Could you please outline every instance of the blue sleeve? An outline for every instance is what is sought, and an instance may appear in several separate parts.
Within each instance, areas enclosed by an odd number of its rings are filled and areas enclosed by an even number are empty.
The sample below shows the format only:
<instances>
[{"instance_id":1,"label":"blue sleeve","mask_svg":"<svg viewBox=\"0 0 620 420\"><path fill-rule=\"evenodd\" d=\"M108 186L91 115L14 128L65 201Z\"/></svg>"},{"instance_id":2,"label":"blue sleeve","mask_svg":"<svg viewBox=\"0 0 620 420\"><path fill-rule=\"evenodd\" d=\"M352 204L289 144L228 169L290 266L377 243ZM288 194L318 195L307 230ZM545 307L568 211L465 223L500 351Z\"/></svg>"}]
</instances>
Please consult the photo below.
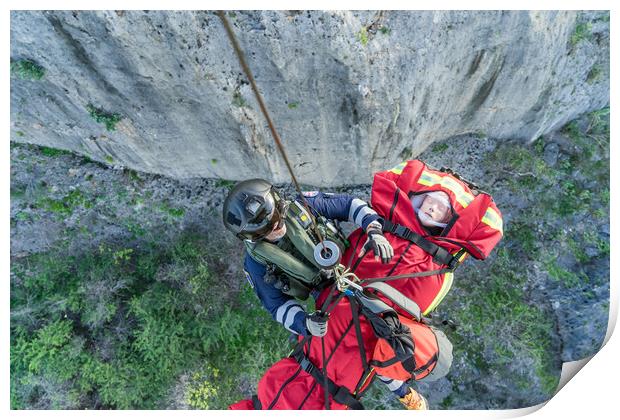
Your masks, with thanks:
<instances>
[{"instance_id":1,"label":"blue sleeve","mask_svg":"<svg viewBox=\"0 0 620 420\"><path fill-rule=\"evenodd\" d=\"M315 191L313 192L304 192L303 195L311 209L321 215L329 219L343 221L348 221L361 227L365 230L371 222L380 219L377 213L364 201L347 194L338 194L324 193Z\"/></svg>"},{"instance_id":2,"label":"blue sleeve","mask_svg":"<svg viewBox=\"0 0 620 420\"><path fill-rule=\"evenodd\" d=\"M388 387L388 389L398 396L396 397L402 398L406 396L409 391L409 388L406 382L399 380L386 377L379 375L376 376Z\"/></svg>"},{"instance_id":3,"label":"blue sleeve","mask_svg":"<svg viewBox=\"0 0 620 420\"><path fill-rule=\"evenodd\" d=\"M247 279L256 294L263 305L271 315L274 320L281 324L288 330L296 334L307 335L305 324L306 312L300 304L293 298L287 295L272 285L265 282L266 267L255 260L246 252L244 264L244 271Z\"/></svg>"}]
</instances>

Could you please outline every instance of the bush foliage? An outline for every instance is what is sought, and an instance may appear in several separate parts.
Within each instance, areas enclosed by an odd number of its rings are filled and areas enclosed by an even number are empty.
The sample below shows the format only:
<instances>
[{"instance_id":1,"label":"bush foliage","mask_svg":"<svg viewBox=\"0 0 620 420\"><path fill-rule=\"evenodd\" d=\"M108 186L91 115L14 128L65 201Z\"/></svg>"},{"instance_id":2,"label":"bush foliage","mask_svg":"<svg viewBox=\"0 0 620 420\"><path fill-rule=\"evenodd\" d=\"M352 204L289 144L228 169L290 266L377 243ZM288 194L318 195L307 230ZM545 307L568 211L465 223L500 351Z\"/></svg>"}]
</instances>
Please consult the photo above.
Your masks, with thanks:
<instances>
[{"instance_id":1,"label":"bush foliage","mask_svg":"<svg viewBox=\"0 0 620 420\"><path fill-rule=\"evenodd\" d=\"M183 373L200 369L208 361L209 370L201 377L194 377L186 392L187 405L197 408L224 408L231 403L246 396L248 384L254 386L264 370L287 351L286 333L256 303L251 291L244 289L231 294L209 268L208 249L205 239L183 234L176 242L168 246L160 245L142 249L131 249L102 246L94 252L74 257L59 255L34 255L15 262L12 267L11 324L11 407L67 409L88 408L147 409L165 408L170 389ZM212 372L226 372L217 377Z\"/></svg>"},{"instance_id":2,"label":"bush foliage","mask_svg":"<svg viewBox=\"0 0 620 420\"><path fill-rule=\"evenodd\" d=\"M11 75L18 78L26 80L40 80L44 77L45 73L45 69L41 66L30 60L23 59L21 60L12 61L10 67Z\"/></svg>"},{"instance_id":3,"label":"bush foliage","mask_svg":"<svg viewBox=\"0 0 620 420\"><path fill-rule=\"evenodd\" d=\"M116 128L116 124L121 121L123 117L117 113L110 113L96 107L89 103L86 108L89 114L97 123L101 123L105 124L107 131L114 131Z\"/></svg>"}]
</instances>

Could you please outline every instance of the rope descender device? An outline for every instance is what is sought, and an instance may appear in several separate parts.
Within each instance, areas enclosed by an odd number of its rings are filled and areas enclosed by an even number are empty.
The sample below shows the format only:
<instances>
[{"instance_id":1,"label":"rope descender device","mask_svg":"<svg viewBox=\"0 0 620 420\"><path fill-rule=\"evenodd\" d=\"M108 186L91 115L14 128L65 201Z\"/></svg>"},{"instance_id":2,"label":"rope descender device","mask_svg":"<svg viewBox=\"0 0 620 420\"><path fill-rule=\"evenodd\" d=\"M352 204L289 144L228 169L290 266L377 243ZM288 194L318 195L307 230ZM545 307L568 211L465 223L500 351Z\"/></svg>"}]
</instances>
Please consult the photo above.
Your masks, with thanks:
<instances>
[{"instance_id":1,"label":"rope descender device","mask_svg":"<svg viewBox=\"0 0 620 420\"><path fill-rule=\"evenodd\" d=\"M317 264L323 269L330 270L334 268L339 264L341 256L341 250L335 242L328 240L323 240L323 242L317 244L314 248L313 252L314 258Z\"/></svg>"},{"instance_id":2,"label":"rope descender device","mask_svg":"<svg viewBox=\"0 0 620 420\"><path fill-rule=\"evenodd\" d=\"M315 261L322 269L332 271L335 278L336 287L341 293L345 293L350 287L363 292L363 287L358 284L360 281L356 274L346 268L340 263L341 255L341 251L339 247L335 242L328 240L324 240L324 241L315 245L313 253Z\"/></svg>"}]
</instances>

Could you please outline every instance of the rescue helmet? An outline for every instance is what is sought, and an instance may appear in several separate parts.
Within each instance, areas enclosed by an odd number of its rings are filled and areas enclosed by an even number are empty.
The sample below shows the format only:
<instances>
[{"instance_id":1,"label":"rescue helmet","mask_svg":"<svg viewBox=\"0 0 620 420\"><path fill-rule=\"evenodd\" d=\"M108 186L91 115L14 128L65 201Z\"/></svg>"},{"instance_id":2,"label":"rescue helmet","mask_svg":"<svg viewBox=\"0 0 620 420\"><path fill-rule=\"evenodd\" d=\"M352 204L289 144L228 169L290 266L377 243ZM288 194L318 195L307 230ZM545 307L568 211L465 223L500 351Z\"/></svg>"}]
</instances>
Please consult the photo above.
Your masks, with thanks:
<instances>
[{"instance_id":1,"label":"rescue helmet","mask_svg":"<svg viewBox=\"0 0 620 420\"><path fill-rule=\"evenodd\" d=\"M256 241L262 239L272 231L274 227L281 226L284 221L284 217L286 205L285 201L281 199L271 184L264 179L252 179L238 182L229 193L223 205L223 222L225 227L241 239Z\"/></svg>"}]
</instances>

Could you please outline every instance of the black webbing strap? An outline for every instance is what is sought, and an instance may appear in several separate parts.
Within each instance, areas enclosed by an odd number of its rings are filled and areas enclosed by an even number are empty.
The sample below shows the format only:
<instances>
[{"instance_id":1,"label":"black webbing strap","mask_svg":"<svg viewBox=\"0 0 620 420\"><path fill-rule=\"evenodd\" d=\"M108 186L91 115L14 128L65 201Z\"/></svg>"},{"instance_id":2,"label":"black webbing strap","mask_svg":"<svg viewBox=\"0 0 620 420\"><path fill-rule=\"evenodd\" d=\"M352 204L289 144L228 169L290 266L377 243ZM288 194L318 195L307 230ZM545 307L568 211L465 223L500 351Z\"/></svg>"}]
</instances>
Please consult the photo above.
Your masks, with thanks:
<instances>
[{"instance_id":1,"label":"black webbing strap","mask_svg":"<svg viewBox=\"0 0 620 420\"><path fill-rule=\"evenodd\" d=\"M438 360L438 355L436 352L429 360L427 363L413 371L414 375L418 375L422 373L426 370L434 363Z\"/></svg>"},{"instance_id":2,"label":"black webbing strap","mask_svg":"<svg viewBox=\"0 0 620 420\"><path fill-rule=\"evenodd\" d=\"M330 354L326 359L325 354L324 339L321 338L322 355L323 361L323 373L320 374L323 382L319 382L326 392L325 403L326 409L329 409L329 399L327 395L330 391L330 386L329 382L324 382L327 380L331 381L326 374L327 365L338 347L353 325L353 319L347 327L345 331L336 343ZM300 363L299 360L305 358L307 359L303 349L306 344L310 345L313 337L312 335L308 335L299 341L290 353L288 357L292 357ZM331 311L345 295L344 293L340 293L336 299L332 302L336 285L334 284L330 290L328 296L323 303L321 310L329 315ZM300 407L305 403L310 393L310 391L300 406ZM307 363L311 363L309 359ZM319 370L315 366L315 370ZM334 400L338 402L334 396Z\"/></svg>"},{"instance_id":3,"label":"black webbing strap","mask_svg":"<svg viewBox=\"0 0 620 420\"><path fill-rule=\"evenodd\" d=\"M325 349L325 342L324 337L321 337L322 362L322 369L323 381L322 385L324 389L324 402L326 410L330 410L331 405L330 405L328 392L327 373L327 367Z\"/></svg>"},{"instance_id":4,"label":"black webbing strap","mask_svg":"<svg viewBox=\"0 0 620 420\"><path fill-rule=\"evenodd\" d=\"M448 250L426 239L418 233L412 231L408 228L399 224L394 223L389 220L384 220L383 225L383 233L388 232L413 243L432 256L434 261L441 264L446 265L451 269L454 269L458 263L458 259L453 256Z\"/></svg>"},{"instance_id":5,"label":"black webbing strap","mask_svg":"<svg viewBox=\"0 0 620 420\"><path fill-rule=\"evenodd\" d=\"M327 383L329 393L336 402L347 406L351 409L358 410L363 410L364 408L360 401L355 398L345 386L339 386L329 378L325 378L319 369L306 357L301 353L295 353L293 356L300 365L302 369L311 375L317 383L322 385Z\"/></svg>"},{"instance_id":6,"label":"black webbing strap","mask_svg":"<svg viewBox=\"0 0 620 420\"><path fill-rule=\"evenodd\" d=\"M357 253L357 249L361 240L364 235L361 233L360 233L354 247L348 262L346 266L347 268L351 267L353 260Z\"/></svg>"},{"instance_id":7,"label":"black webbing strap","mask_svg":"<svg viewBox=\"0 0 620 420\"><path fill-rule=\"evenodd\" d=\"M383 361L376 360L374 359L370 361L370 365L378 367L383 368L391 366L401 361L395 356L390 359Z\"/></svg>"},{"instance_id":8,"label":"black webbing strap","mask_svg":"<svg viewBox=\"0 0 620 420\"><path fill-rule=\"evenodd\" d=\"M404 369L412 373L417 372L415 365L415 359L413 355L404 360L401 360L396 356L390 359L383 361L375 360L371 360L370 365L378 367L383 368L392 366L397 363L401 363ZM426 368L436 360L436 358L423 367Z\"/></svg>"},{"instance_id":9,"label":"black webbing strap","mask_svg":"<svg viewBox=\"0 0 620 420\"><path fill-rule=\"evenodd\" d=\"M262 404L256 394L255 394L251 397L254 408L254 409L261 410L262 408Z\"/></svg>"},{"instance_id":10,"label":"black webbing strap","mask_svg":"<svg viewBox=\"0 0 620 420\"><path fill-rule=\"evenodd\" d=\"M310 389L307 394L302 401L297 410L301 410L307 401L317 385L317 384L315 381L310 388Z\"/></svg>"},{"instance_id":11,"label":"black webbing strap","mask_svg":"<svg viewBox=\"0 0 620 420\"><path fill-rule=\"evenodd\" d=\"M408 273L378 278L369 278L361 279L360 282L363 285L372 283L377 282L383 282L387 281L408 278L425 277L440 274L450 273L454 271L454 269L444 268L440 269L422 272L412 273Z\"/></svg>"},{"instance_id":12,"label":"black webbing strap","mask_svg":"<svg viewBox=\"0 0 620 420\"><path fill-rule=\"evenodd\" d=\"M286 380L280 388L276 395L268 407L267 410L271 410L275 405L279 399L283 391L287 385L291 382L298 376L302 369L300 366L293 375Z\"/></svg>"},{"instance_id":13,"label":"black webbing strap","mask_svg":"<svg viewBox=\"0 0 620 420\"><path fill-rule=\"evenodd\" d=\"M312 335L306 335L302 340L297 343L293 349L289 354L289 358L295 353L303 350L304 345L310 342ZM325 300L321 308L321 311L325 312L329 315L329 311L327 310L334 296L334 291L336 287L336 284L334 284L329 291L328 296ZM339 301L345 295L341 293L338 297L334 302L332 309Z\"/></svg>"},{"instance_id":14,"label":"black webbing strap","mask_svg":"<svg viewBox=\"0 0 620 420\"><path fill-rule=\"evenodd\" d=\"M389 216L388 219L391 220L393 216L394 211L396 206L397 205L400 192L400 188L396 188L396 189L392 205L389 212Z\"/></svg>"},{"instance_id":15,"label":"black webbing strap","mask_svg":"<svg viewBox=\"0 0 620 420\"><path fill-rule=\"evenodd\" d=\"M363 375L365 375L368 369L368 364L367 362L365 348L363 340L362 335L359 317L359 305L355 297L349 297L349 300L352 312L352 318L356 332L356 336L360 353L363 369Z\"/></svg>"}]
</instances>

